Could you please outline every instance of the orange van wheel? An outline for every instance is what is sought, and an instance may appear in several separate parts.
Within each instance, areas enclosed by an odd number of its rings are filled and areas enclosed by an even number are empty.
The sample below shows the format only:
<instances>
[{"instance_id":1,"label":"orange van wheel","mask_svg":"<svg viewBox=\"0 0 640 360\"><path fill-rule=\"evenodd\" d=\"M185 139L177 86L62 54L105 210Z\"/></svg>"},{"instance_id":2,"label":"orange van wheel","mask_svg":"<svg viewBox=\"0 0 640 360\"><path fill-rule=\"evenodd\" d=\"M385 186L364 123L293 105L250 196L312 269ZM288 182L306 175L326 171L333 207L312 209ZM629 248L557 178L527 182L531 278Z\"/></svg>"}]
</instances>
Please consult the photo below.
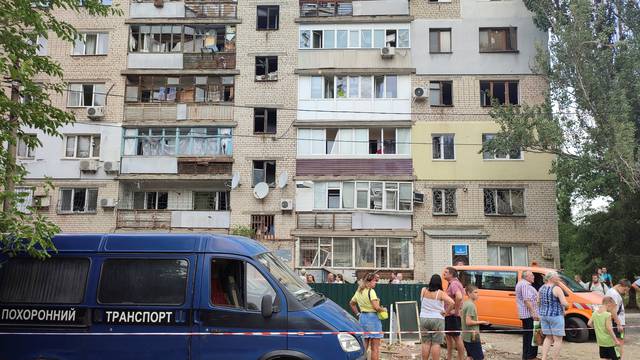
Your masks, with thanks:
<instances>
[{"instance_id":1,"label":"orange van wheel","mask_svg":"<svg viewBox=\"0 0 640 360\"><path fill-rule=\"evenodd\" d=\"M589 330L585 328L587 328L587 324L586 320L580 317L574 316L565 318L565 329L566 335L565 339L570 342L583 343L589 341Z\"/></svg>"}]
</instances>

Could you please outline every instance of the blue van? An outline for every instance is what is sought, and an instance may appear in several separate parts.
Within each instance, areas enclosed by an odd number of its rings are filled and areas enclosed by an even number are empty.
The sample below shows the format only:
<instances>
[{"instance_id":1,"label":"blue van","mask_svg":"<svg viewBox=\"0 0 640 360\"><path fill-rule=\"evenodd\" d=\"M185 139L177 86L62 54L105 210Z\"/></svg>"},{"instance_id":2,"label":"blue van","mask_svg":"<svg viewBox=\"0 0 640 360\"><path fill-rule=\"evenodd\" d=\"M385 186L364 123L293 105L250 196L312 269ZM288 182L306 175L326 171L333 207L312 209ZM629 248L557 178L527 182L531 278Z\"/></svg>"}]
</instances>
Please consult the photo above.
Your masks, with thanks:
<instances>
[{"instance_id":1,"label":"blue van","mask_svg":"<svg viewBox=\"0 0 640 360\"><path fill-rule=\"evenodd\" d=\"M177 359L182 360L248 359L254 360L365 359L361 336L349 334L362 330L354 318L336 304L315 292L261 244L244 237L204 234L69 234L56 236L53 242L59 251L46 261L21 256L0 258L0 360L144 359L155 360ZM259 336L237 333L261 333Z\"/></svg>"}]
</instances>

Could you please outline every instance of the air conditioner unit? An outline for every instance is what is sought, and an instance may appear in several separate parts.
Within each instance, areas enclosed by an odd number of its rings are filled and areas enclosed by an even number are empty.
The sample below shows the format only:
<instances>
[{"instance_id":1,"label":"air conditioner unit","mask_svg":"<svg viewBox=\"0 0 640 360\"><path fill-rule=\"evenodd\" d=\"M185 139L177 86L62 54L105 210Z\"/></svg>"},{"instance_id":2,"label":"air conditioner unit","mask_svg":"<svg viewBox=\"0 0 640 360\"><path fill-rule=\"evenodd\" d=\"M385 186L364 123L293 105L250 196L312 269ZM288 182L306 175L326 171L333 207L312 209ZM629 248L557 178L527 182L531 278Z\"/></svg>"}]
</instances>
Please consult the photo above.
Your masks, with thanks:
<instances>
[{"instance_id":1,"label":"air conditioner unit","mask_svg":"<svg viewBox=\"0 0 640 360\"><path fill-rule=\"evenodd\" d=\"M284 199L280 200L280 207L282 211L289 211L293 210L293 200L291 199Z\"/></svg>"},{"instance_id":2,"label":"air conditioner unit","mask_svg":"<svg viewBox=\"0 0 640 360\"><path fill-rule=\"evenodd\" d=\"M104 171L107 173L115 173L119 172L119 162L115 161L107 161L103 163L103 165Z\"/></svg>"},{"instance_id":3,"label":"air conditioner unit","mask_svg":"<svg viewBox=\"0 0 640 360\"><path fill-rule=\"evenodd\" d=\"M93 106L87 108L87 116L92 119L94 120L98 120L104 117L104 107L102 106Z\"/></svg>"},{"instance_id":4,"label":"air conditioner unit","mask_svg":"<svg viewBox=\"0 0 640 360\"><path fill-rule=\"evenodd\" d=\"M416 204L423 204L425 199L425 195L424 193L414 192L413 195L413 202Z\"/></svg>"},{"instance_id":5,"label":"air conditioner unit","mask_svg":"<svg viewBox=\"0 0 640 360\"><path fill-rule=\"evenodd\" d=\"M87 172L93 172L97 171L98 165L98 161L94 160L81 160L79 165L80 169L80 171Z\"/></svg>"},{"instance_id":6,"label":"air conditioner unit","mask_svg":"<svg viewBox=\"0 0 640 360\"><path fill-rule=\"evenodd\" d=\"M50 205L50 197L48 196L35 196L33 200L33 206L37 207L38 208L48 208Z\"/></svg>"},{"instance_id":7,"label":"air conditioner unit","mask_svg":"<svg viewBox=\"0 0 640 360\"><path fill-rule=\"evenodd\" d=\"M116 200L112 198L102 198L100 201L100 206L104 208L111 208L115 207L116 204Z\"/></svg>"},{"instance_id":8,"label":"air conditioner unit","mask_svg":"<svg viewBox=\"0 0 640 360\"><path fill-rule=\"evenodd\" d=\"M423 100L429 97L427 88L421 87L415 87L414 90L413 95L414 93L414 98L418 100Z\"/></svg>"},{"instance_id":9,"label":"air conditioner unit","mask_svg":"<svg viewBox=\"0 0 640 360\"><path fill-rule=\"evenodd\" d=\"M391 47L385 47L381 48L381 54L382 58L391 58L395 56L395 48Z\"/></svg>"}]
</instances>

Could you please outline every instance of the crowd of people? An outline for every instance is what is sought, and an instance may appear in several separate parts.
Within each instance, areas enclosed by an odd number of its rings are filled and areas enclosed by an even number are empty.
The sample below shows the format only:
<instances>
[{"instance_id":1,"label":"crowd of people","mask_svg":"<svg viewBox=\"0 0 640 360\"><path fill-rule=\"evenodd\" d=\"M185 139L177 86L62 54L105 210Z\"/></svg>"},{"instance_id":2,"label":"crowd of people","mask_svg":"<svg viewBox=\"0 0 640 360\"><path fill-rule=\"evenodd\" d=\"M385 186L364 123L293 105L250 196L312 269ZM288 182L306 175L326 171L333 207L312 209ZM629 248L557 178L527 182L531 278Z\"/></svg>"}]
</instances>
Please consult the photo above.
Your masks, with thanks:
<instances>
[{"instance_id":1,"label":"crowd of people","mask_svg":"<svg viewBox=\"0 0 640 360\"><path fill-rule=\"evenodd\" d=\"M326 277L325 283L338 284L345 284L344 276L340 273L336 274L329 272ZM403 276L401 272L392 272L388 281L389 284L401 284L403 280ZM301 272L301 278L308 284L317 283L314 275L310 273L307 273L304 268ZM374 273L379 282L381 280L379 273Z\"/></svg>"},{"instance_id":2,"label":"crowd of people","mask_svg":"<svg viewBox=\"0 0 640 360\"><path fill-rule=\"evenodd\" d=\"M420 327L423 332L421 349L422 359L440 360L441 344L446 342L447 360L453 359L453 352L457 350L457 360L483 360L484 356L480 340L480 325L491 325L485 321L478 321L478 311L475 304L479 297L478 288L470 283L465 288L458 278L458 272L454 267L447 267L444 272L444 278L449 285L443 289L443 280L439 274L432 275L428 285L420 290ZM565 333L565 312L570 306L560 285L562 280L558 272L549 272L544 279L544 283L538 290L533 286L535 277L532 271L524 271L515 289L515 295L519 317L522 323L522 360L538 360L538 346L541 346L541 360L559 360ZM601 359L622 360L624 341L625 313L623 297L633 287L640 291L640 279L632 283L626 279L621 279L614 285L613 280L605 267L593 274L591 283L580 283L585 289L601 293L603 297L602 303L593 314L588 326L594 328ZM365 332L374 332L365 336L365 351L369 348L372 360L380 359L380 342L382 329L381 314L387 312L374 289L381 277L375 273L368 273L361 281L349 304ZM395 273L390 282L401 281Z\"/></svg>"}]
</instances>

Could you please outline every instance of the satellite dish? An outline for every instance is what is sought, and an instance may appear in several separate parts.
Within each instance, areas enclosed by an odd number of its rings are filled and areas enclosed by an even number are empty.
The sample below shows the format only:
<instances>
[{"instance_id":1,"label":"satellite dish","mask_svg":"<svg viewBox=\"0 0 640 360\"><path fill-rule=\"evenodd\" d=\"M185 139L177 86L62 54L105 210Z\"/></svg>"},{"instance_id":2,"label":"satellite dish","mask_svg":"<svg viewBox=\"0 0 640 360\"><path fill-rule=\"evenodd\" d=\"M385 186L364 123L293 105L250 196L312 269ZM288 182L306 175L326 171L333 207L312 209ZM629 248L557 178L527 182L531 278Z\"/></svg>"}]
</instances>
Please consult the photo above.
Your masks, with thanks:
<instances>
[{"instance_id":1,"label":"satellite dish","mask_svg":"<svg viewBox=\"0 0 640 360\"><path fill-rule=\"evenodd\" d=\"M257 184L256 184L253 191L254 195L257 199L263 199L267 196L269 191L269 187L267 183L265 182L261 182Z\"/></svg>"},{"instance_id":2,"label":"satellite dish","mask_svg":"<svg viewBox=\"0 0 640 360\"><path fill-rule=\"evenodd\" d=\"M231 189L233 189L237 188L240 184L240 176L238 172L235 172L232 178L231 185Z\"/></svg>"},{"instance_id":3,"label":"satellite dish","mask_svg":"<svg viewBox=\"0 0 640 360\"><path fill-rule=\"evenodd\" d=\"M282 189L283 188L287 185L288 179L288 175L287 171L283 171L280 175L278 179L278 187Z\"/></svg>"}]
</instances>

